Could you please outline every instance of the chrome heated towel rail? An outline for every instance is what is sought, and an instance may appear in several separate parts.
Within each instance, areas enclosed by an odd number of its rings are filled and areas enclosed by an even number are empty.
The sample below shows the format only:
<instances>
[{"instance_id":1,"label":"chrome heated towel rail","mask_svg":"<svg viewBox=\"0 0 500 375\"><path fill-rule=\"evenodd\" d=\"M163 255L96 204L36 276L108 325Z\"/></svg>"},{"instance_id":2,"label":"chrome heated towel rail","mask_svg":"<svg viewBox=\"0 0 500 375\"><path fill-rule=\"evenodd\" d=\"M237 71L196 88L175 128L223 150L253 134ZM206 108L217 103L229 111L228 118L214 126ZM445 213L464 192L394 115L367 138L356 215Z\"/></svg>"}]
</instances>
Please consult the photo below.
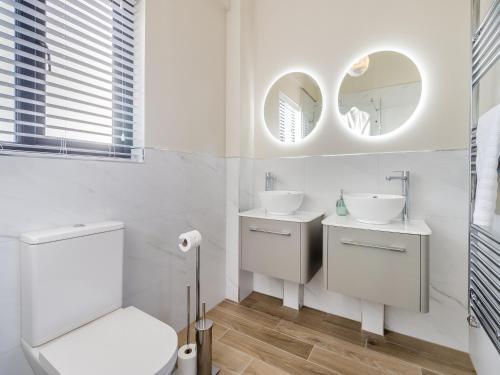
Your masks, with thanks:
<instances>
[{"instance_id":1,"label":"chrome heated towel rail","mask_svg":"<svg viewBox=\"0 0 500 375\"><path fill-rule=\"evenodd\" d=\"M477 153L476 134L478 120L480 113L479 102L481 81L492 68L497 64L500 56L500 0L495 0L483 20L479 23L479 0L473 2L472 71L471 130L470 151L471 193L470 206L471 210L469 236L469 321L472 326L482 327L500 353L500 234L494 232L489 228L472 224L472 215L474 208L477 178L476 171L476 157Z\"/></svg>"}]
</instances>

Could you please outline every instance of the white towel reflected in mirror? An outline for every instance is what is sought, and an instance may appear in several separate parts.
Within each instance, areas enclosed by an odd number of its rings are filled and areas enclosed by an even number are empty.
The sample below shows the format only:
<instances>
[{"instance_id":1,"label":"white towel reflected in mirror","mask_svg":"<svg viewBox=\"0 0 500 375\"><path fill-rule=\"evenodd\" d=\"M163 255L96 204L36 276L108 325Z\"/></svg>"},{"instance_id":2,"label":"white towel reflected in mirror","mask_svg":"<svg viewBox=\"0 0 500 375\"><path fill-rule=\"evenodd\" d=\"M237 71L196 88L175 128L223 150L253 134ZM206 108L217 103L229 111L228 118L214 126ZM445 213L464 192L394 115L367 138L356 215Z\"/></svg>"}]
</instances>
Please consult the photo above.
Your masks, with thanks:
<instances>
[{"instance_id":1,"label":"white towel reflected in mirror","mask_svg":"<svg viewBox=\"0 0 500 375\"><path fill-rule=\"evenodd\" d=\"M370 115L369 113L360 110L356 107L351 107L349 111L344 115L344 120L347 126L354 132L358 134L365 135L370 135L371 126Z\"/></svg>"},{"instance_id":2,"label":"white towel reflected in mirror","mask_svg":"<svg viewBox=\"0 0 500 375\"><path fill-rule=\"evenodd\" d=\"M473 223L477 225L489 226L493 223L497 201L498 179L498 166L500 155L500 104L488 111L479 118L476 135L477 152L476 163L476 170L477 180L474 211L473 216Z\"/></svg>"}]
</instances>

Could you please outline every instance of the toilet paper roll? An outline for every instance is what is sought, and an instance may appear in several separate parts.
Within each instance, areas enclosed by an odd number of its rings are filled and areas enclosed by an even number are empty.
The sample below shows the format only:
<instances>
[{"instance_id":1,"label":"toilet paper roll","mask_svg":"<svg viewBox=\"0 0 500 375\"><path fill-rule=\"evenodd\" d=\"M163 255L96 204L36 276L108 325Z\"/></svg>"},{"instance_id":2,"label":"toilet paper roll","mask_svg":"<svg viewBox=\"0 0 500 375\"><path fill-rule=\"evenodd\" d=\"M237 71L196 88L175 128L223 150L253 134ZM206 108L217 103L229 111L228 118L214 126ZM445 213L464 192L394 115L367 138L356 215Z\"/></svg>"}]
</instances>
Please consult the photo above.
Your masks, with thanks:
<instances>
[{"instance_id":1,"label":"toilet paper roll","mask_svg":"<svg viewBox=\"0 0 500 375\"><path fill-rule=\"evenodd\" d=\"M178 351L178 357L177 364L178 368L176 374L179 375L197 375L197 360L196 343L191 343L193 344L185 345L181 346Z\"/></svg>"},{"instance_id":2,"label":"toilet paper roll","mask_svg":"<svg viewBox=\"0 0 500 375\"><path fill-rule=\"evenodd\" d=\"M202 239L201 233L196 230L194 230L189 232L184 233L179 236L180 243L179 244L179 249L184 252L188 252L189 251L193 248L195 248L201 245Z\"/></svg>"}]
</instances>

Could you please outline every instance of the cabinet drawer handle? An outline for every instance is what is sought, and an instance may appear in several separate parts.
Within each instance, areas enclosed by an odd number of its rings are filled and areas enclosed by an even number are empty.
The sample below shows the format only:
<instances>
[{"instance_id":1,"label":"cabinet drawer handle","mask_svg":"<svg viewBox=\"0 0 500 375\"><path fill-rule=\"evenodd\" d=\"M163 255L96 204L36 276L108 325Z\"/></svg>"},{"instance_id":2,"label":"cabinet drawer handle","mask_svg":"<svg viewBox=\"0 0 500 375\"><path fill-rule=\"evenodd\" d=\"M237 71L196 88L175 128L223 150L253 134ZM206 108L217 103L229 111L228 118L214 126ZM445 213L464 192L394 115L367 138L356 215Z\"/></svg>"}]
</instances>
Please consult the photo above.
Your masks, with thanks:
<instances>
[{"instance_id":1,"label":"cabinet drawer handle","mask_svg":"<svg viewBox=\"0 0 500 375\"><path fill-rule=\"evenodd\" d=\"M282 231L282 232L268 230L262 229L255 227L249 227L249 230L252 232L258 232L262 233L278 235L282 236L289 237L291 236L291 232Z\"/></svg>"},{"instance_id":2,"label":"cabinet drawer handle","mask_svg":"<svg viewBox=\"0 0 500 375\"><path fill-rule=\"evenodd\" d=\"M387 250L397 252L404 252L408 251L405 248L399 247L388 246L373 244L355 241L349 240L341 240L340 242L345 245L356 246L366 247L378 249Z\"/></svg>"}]
</instances>

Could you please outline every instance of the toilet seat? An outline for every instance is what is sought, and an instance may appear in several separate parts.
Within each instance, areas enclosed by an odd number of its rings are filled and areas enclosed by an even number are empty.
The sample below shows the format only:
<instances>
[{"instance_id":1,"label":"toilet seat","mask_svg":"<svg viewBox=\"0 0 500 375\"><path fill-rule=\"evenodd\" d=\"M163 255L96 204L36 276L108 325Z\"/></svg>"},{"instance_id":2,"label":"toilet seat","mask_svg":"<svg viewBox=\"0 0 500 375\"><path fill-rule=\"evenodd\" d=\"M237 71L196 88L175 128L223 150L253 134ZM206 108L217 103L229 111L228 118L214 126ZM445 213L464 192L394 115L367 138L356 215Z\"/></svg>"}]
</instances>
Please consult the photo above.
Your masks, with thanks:
<instances>
[{"instance_id":1,"label":"toilet seat","mask_svg":"<svg viewBox=\"0 0 500 375\"><path fill-rule=\"evenodd\" d=\"M36 360L44 371L51 375L157 375L170 374L176 363L178 341L176 333L171 327L134 307L129 307L114 311L88 324L51 341L37 348L33 348L30 356Z\"/></svg>"}]
</instances>

